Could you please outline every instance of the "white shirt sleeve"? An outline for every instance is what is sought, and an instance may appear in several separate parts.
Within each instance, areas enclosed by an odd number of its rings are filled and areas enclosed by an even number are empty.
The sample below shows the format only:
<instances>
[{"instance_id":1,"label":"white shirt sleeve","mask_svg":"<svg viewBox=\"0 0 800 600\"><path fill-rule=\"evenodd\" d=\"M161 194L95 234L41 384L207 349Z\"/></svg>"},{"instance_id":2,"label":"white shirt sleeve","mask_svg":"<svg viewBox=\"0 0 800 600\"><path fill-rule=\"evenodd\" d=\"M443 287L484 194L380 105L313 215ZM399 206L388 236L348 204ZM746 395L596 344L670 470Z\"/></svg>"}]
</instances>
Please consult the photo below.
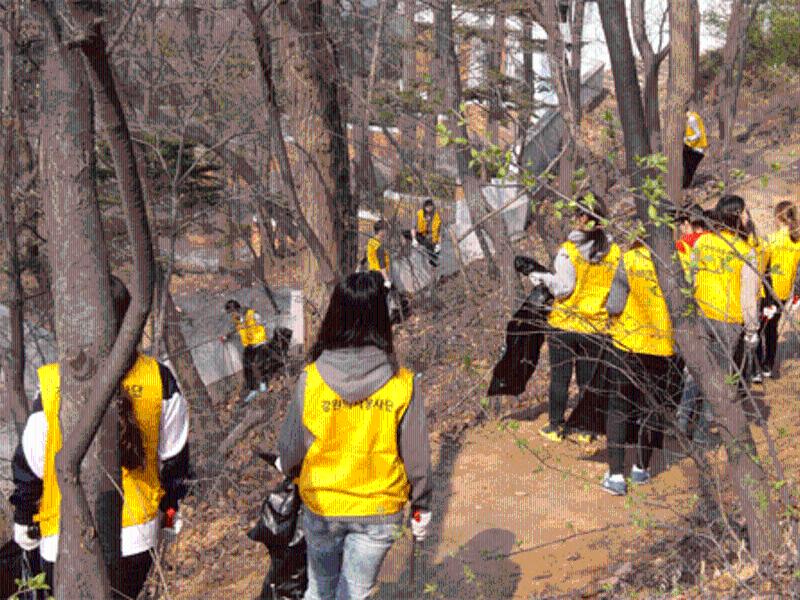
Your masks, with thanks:
<instances>
[{"instance_id":1,"label":"white shirt sleeve","mask_svg":"<svg viewBox=\"0 0 800 600\"><path fill-rule=\"evenodd\" d=\"M187 402L181 393L175 392L171 398L163 400L159 440L159 456L162 461L173 457L179 454L187 443L189 426Z\"/></svg>"},{"instance_id":2,"label":"white shirt sleeve","mask_svg":"<svg viewBox=\"0 0 800 600\"><path fill-rule=\"evenodd\" d=\"M48 425L45 413L42 411L34 412L28 419L22 437L22 447L24 455L30 469L38 478L43 479L44 471L46 439L47 439Z\"/></svg>"}]
</instances>

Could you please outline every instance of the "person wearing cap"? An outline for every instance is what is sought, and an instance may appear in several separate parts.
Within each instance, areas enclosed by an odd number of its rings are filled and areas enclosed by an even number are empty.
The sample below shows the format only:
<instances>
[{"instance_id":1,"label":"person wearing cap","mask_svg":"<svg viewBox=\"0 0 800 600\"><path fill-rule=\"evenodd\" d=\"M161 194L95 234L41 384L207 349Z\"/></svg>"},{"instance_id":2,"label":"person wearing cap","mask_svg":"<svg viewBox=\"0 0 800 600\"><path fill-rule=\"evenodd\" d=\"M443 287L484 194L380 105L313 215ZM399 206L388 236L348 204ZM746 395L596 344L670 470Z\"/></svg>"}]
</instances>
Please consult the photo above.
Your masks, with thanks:
<instances>
[{"instance_id":1,"label":"person wearing cap","mask_svg":"<svg viewBox=\"0 0 800 600\"><path fill-rule=\"evenodd\" d=\"M686 127L684 135L683 158L683 190L691 187L695 173L700 163L703 159L705 155L705 151L708 146L706 132L703 120L693 105L686 111Z\"/></svg>"},{"instance_id":2,"label":"person wearing cap","mask_svg":"<svg viewBox=\"0 0 800 600\"><path fill-rule=\"evenodd\" d=\"M603 351L608 342L608 316L606 302L620 257L620 249L606 232L601 222L606 218L606 210L602 201L590 193L578 201L574 228L559 250L553 262L553 273L534 272L529 276L534 285L545 284L555 299L547 321L552 329L548 337L551 377L549 396L549 423L538 432L550 441L562 441L566 434L564 417L569 394L569 386L574 368L580 393L589 385ZM592 436L583 432L577 432L576 440L587 444Z\"/></svg>"},{"instance_id":3,"label":"person wearing cap","mask_svg":"<svg viewBox=\"0 0 800 600\"><path fill-rule=\"evenodd\" d=\"M736 195L727 195L720 199L713 211L713 218L710 224L712 231L700 237L694 247L692 255L692 279L695 302L703 318L706 334L706 342L711 353L729 375L737 372L736 365L741 357L740 341L744 342L745 350L754 351L759 341L759 322L758 297L760 282L756 253L749 242L744 199Z\"/></svg>"},{"instance_id":4,"label":"person wearing cap","mask_svg":"<svg viewBox=\"0 0 800 600\"><path fill-rule=\"evenodd\" d=\"M226 344L237 332L243 347L242 359L244 376L243 402L248 403L254 399L259 392L266 392L265 369L267 334L264 322L260 314L250 307L242 307L236 299L229 299L225 305L225 310L230 318L235 330L221 336L220 341Z\"/></svg>"}]
</instances>

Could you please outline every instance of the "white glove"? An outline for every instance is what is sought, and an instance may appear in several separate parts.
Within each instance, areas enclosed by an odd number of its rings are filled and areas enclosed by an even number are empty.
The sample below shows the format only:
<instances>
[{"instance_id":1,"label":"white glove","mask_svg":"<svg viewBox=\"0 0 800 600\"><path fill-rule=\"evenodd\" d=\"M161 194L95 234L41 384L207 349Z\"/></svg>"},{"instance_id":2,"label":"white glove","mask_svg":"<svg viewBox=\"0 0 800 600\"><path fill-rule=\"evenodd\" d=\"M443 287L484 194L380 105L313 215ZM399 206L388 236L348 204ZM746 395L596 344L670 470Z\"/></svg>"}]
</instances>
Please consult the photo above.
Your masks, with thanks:
<instances>
[{"instance_id":1,"label":"white glove","mask_svg":"<svg viewBox=\"0 0 800 600\"><path fill-rule=\"evenodd\" d=\"M384 285L387 290L390 290L392 286L392 284L390 280L386 279L384 282Z\"/></svg>"},{"instance_id":2,"label":"white glove","mask_svg":"<svg viewBox=\"0 0 800 600\"><path fill-rule=\"evenodd\" d=\"M411 527L414 538L418 541L422 542L426 538L428 526L430 525L432 514L430 511L418 510L413 513L411 520Z\"/></svg>"},{"instance_id":3,"label":"white glove","mask_svg":"<svg viewBox=\"0 0 800 600\"><path fill-rule=\"evenodd\" d=\"M281 462L280 457L277 457L275 461L274 465L277 470L283 474Z\"/></svg>"},{"instance_id":4,"label":"white glove","mask_svg":"<svg viewBox=\"0 0 800 600\"><path fill-rule=\"evenodd\" d=\"M744 339L744 343L749 349L753 349L757 347L759 342L759 337L758 332L750 332L745 334Z\"/></svg>"},{"instance_id":5,"label":"white glove","mask_svg":"<svg viewBox=\"0 0 800 600\"><path fill-rule=\"evenodd\" d=\"M30 537L28 530L29 526L16 523L14 523L13 538L17 545L25 551L31 551L36 549L40 545L40 540Z\"/></svg>"},{"instance_id":6,"label":"white glove","mask_svg":"<svg viewBox=\"0 0 800 600\"><path fill-rule=\"evenodd\" d=\"M436 244L434 247L434 253L438 254L439 252L440 254L441 246L440 244Z\"/></svg>"},{"instance_id":7,"label":"white glove","mask_svg":"<svg viewBox=\"0 0 800 600\"><path fill-rule=\"evenodd\" d=\"M534 286L536 286L544 282L541 276L541 273L540 273L533 272L528 275L529 279Z\"/></svg>"},{"instance_id":8,"label":"white glove","mask_svg":"<svg viewBox=\"0 0 800 600\"><path fill-rule=\"evenodd\" d=\"M790 313L795 313L800 305L800 298L794 296L787 301L785 306L785 310Z\"/></svg>"},{"instance_id":9,"label":"white glove","mask_svg":"<svg viewBox=\"0 0 800 600\"><path fill-rule=\"evenodd\" d=\"M419 244L416 238L414 236L411 241L412 247L416 248L420 245Z\"/></svg>"},{"instance_id":10,"label":"white glove","mask_svg":"<svg viewBox=\"0 0 800 600\"><path fill-rule=\"evenodd\" d=\"M776 305L771 305L763 308L763 315L766 320L771 320L777 313L778 309Z\"/></svg>"}]
</instances>

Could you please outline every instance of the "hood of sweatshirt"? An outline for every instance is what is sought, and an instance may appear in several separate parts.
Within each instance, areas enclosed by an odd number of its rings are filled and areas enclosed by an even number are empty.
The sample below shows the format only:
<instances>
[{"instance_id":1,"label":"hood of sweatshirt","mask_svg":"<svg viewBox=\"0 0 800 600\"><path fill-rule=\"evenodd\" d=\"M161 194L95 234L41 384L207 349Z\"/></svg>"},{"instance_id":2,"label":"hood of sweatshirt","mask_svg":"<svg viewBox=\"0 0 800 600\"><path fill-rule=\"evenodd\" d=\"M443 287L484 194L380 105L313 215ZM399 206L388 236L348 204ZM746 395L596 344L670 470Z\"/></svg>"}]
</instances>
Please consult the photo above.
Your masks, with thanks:
<instances>
[{"instance_id":1,"label":"hood of sweatshirt","mask_svg":"<svg viewBox=\"0 0 800 600\"><path fill-rule=\"evenodd\" d=\"M317 360L316 365L320 375L327 385L348 404L356 403L366 398L379 389L393 376L393 368L386 353L378 348L373 346L342 349L323 352Z\"/></svg>"},{"instance_id":2,"label":"hood of sweatshirt","mask_svg":"<svg viewBox=\"0 0 800 600\"><path fill-rule=\"evenodd\" d=\"M586 232L579 230L572 230L568 236L568 240L574 243L577 247L582 257L586 260L592 263L599 263L607 255L610 250L612 239L607 233L605 234L607 242L604 248L596 248L595 242L587 237Z\"/></svg>"}]
</instances>

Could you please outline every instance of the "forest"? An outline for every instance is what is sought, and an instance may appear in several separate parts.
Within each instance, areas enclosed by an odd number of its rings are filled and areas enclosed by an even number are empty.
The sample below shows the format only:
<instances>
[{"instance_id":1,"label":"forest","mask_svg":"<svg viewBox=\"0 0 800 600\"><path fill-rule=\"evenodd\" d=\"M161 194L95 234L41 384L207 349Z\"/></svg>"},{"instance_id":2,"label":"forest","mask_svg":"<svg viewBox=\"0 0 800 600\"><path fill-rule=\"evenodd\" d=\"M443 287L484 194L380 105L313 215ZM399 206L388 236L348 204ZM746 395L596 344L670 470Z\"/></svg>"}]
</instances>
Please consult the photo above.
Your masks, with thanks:
<instances>
[{"instance_id":1,"label":"forest","mask_svg":"<svg viewBox=\"0 0 800 600\"><path fill-rule=\"evenodd\" d=\"M745 598L800 597L800 506L798 502L800 349L800 2L794 0L25 0L1 0L0 115L0 598L198 598ZM341 539L333 591L323 592L321 526L371 532L391 523L392 535L374 566ZM283 558L252 529L267 526L274 493L297 502ZM371 476L402 497L389 511L356 490ZM379 350L390 374L369 389L358 379L376 376L366 350ZM282 589L294 560L305 563L302 589ZM361 315L367 294L384 299ZM338 515L337 492L352 510Z\"/></svg>"}]
</instances>

